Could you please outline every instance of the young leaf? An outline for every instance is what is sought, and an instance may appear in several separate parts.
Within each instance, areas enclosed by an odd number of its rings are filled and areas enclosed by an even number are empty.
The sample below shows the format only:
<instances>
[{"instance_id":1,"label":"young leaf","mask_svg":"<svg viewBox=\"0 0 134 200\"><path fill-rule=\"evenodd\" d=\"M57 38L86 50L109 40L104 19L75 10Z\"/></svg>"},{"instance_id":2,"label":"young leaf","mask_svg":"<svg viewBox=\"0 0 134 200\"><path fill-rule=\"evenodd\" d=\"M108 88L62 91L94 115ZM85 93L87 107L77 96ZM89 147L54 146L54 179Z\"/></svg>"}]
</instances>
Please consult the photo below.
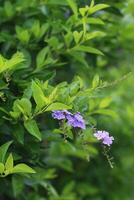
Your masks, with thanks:
<instances>
[{"instance_id":1,"label":"young leaf","mask_svg":"<svg viewBox=\"0 0 134 200\"><path fill-rule=\"evenodd\" d=\"M36 61L37 68L40 68L44 65L45 59L49 51L49 47L46 47L44 48L39 52L37 56Z\"/></svg>"},{"instance_id":2,"label":"young leaf","mask_svg":"<svg viewBox=\"0 0 134 200\"><path fill-rule=\"evenodd\" d=\"M2 174L3 173L5 168L3 163L0 163L0 174Z\"/></svg>"},{"instance_id":3,"label":"young leaf","mask_svg":"<svg viewBox=\"0 0 134 200\"><path fill-rule=\"evenodd\" d=\"M89 14L92 14L98 11L109 7L109 5L105 4L100 4L96 5L92 7L88 8L90 9L88 10Z\"/></svg>"},{"instance_id":4,"label":"young leaf","mask_svg":"<svg viewBox=\"0 0 134 200\"><path fill-rule=\"evenodd\" d=\"M66 110L71 109L71 106L68 106L62 103L52 103L51 105L47 107L46 111L59 110L64 110L65 109Z\"/></svg>"},{"instance_id":5,"label":"young leaf","mask_svg":"<svg viewBox=\"0 0 134 200\"><path fill-rule=\"evenodd\" d=\"M13 166L13 158L12 154L9 154L9 155L6 161L5 165L5 169L10 173L12 172Z\"/></svg>"},{"instance_id":6,"label":"young leaf","mask_svg":"<svg viewBox=\"0 0 134 200\"><path fill-rule=\"evenodd\" d=\"M83 52L96 54L101 55L103 55L103 53L97 49L92 47L82 45L80 46L76 46L70 50L75 51L79 51Z\"/></svg>"},{"instance_id":7,"label":"young leaf","mask_svg":"<svg viewBox=\"0 0 134 200\"><path fill-rule=\"evenodd\" d=\"M33 81L32 84L32 89L33 97L35 101L37 106L36 109L39 110L46 105L46 99L42 90L37 83Z\"/></svg>"},{"instance_id":8,"label":"young leaf","mask_svg":"<svg viewBox=\"0 0 134 200\"><path fill-rule=\"evenodd\" d=\"M4 163L6 154L8 149L12 142L13 141L10 141L6 143L1 146L0 147L0 162Z\"/></svg>"},{"instance_id":9,"label":"young leaf","mask_svg":"<svg viewBox=\"0 0 134 200\"><path fill-rule=\"evenodd\" d=\"M34 170L30 167L27 165L23 163L16 165L13 169L12 173L36 173L35 170Z\"/></svg>"},{"instance_id":10,"label":"young leaf","mask_svg":"<svg viewBox=\"0 0 134 200\"><path fill-rule=\"evenodd\" d=\"M77 44L78 44L83 34L83 31L79 32L78 31L74 31L73 33L74 39L76 43Z\"/></svg>"},{"instance_id":11,"label":"young leaf","mask_svg":"<svg viewBox=\"0 0 134 200\"><path fill-rule=\"evenodd\" d=\"M14 14L14 10L13 6L10 1L5 1L4 6L4 10L6 14L9 18L13 16Z\"/></svg>"},{"instance_id":12,"label":"young leaf","mask_svg":"<svg viewBox=\"0 0 134 200\"><path fill-rule=\"evenodd\" d=\"M82 17L84 17L89 8L87 5L86 7L82 8L79 9L80 15L81 13Z\"/></svg>"},{"instance_id":13,"label":"young leaf","mask_svg":"<svg viewBox=\"0 0 134 200\"><path fill-rule=\"evenodd\" d=\"M101 108L105 108L109 106L111 102L112 98L111 100L111 97L107 97L105 98L100 102L99 107Z\"/></svg>"},{"instance_id":14,"label":"young leaf","mask_svg":"<svg viewBox=\"0 0 134 200\"><path fill-rule=\"evenodd\" d=\"M66 0L73 12L77 17L78 15L78 10L77 5L75 1L76 0Z\"/></svg>"},{"instance_id":15,"label":"young leaf","mask_svg":"<svg viewBox=\"0 0 134 200\"><path fill-rule=\"evenodd\" d=\"M11 58L10 60L9 58L9 60L5 58L1 55L0 56L0 73L2 73L7 70L13 70L16 66L24 61L24 57L23 53L19 52L16 52Z\"/></svg>"},{"instance_id":16,"label":"young leaf","mask_svg":"<svg viewBox=\"0 0 134 200\"><path fill-rule=\"evenodd\" d=\"M93 79L92 84L92 88L96 88L99 84L100 81L99 76L100 75L96 74Z\"/></svg>"},{"instance_id":17,"label":"young leaf","mask_svg":"<svg viewBox=\"0 0 134 200\"><path fill-rule=\"evenodd\" d=\"M25 115L31 116L29 115L31 115L31 111L32 107L31 102L30 103L29 99L25 98L22 98L19 102L20 107L23 109Z\"/></svg>"},{"instance_id":18,"label":"young leaf","mask_svg":"<svg viewBox=\"0 0 134 200\"><path fill-rule=\"evenodd\" d=\"M41 134L37 125L36 121L34 120L28 120L24 122L24 125L28 132L35 137L40 141L41 141Z\"/></svg>"}]
</instances>

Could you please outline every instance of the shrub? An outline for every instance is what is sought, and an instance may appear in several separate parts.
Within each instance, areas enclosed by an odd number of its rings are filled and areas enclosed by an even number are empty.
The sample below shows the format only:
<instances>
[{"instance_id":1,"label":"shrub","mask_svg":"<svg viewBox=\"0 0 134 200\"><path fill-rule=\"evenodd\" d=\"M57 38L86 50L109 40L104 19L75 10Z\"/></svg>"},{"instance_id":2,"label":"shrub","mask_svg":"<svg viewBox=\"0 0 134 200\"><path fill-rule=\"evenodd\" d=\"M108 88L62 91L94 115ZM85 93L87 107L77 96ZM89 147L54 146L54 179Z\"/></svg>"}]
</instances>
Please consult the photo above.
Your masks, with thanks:
<instances>
[{"instance_id":1,"label":"shrub","mask_svg":"<svg viewBox=\"0 0 134 200\"><path fill-rule=\"evenodd\" d=\"M1 3L0 12L1 21L0 46L1 50L0 61L0 74L1 78L0 85L0 104L1 144L0 151L1 199L56 200L79 200L92 198L96 200L108 198L110 194L103 187L103 175L112 177L112 173L116 174L116 167L113 171L107 170L108 162L112 168L113 163L109 154L109 148L105 145L99 145L105 141L103 137L100 142L94 137L94 133L99 129L103 128L114 133L114 129L109 130L105 122L110 123L114 126L118 120L118 115L110 106L112 99L106 89L115 84L116 82L103 81L101 76L108 80L110 75L106 75L105 66L113 61L108 54L117 47L113 40L114 35L116 31L110 32L114 25L106 22L110 16L114 17L108 5L104 3L96 4L92 1L87 5L80 1L68 0L52 0L46 1L42 0L38 1L34 0L21 0L9 1L8 0ZM127 40L122 33L120 39L122 39L121 44L125 45ZM100 150L105 156L97 156ZM120 11L113 6L113 11ZM114 195L112 200L117 198Z\"/></svg>"}]
</instances>

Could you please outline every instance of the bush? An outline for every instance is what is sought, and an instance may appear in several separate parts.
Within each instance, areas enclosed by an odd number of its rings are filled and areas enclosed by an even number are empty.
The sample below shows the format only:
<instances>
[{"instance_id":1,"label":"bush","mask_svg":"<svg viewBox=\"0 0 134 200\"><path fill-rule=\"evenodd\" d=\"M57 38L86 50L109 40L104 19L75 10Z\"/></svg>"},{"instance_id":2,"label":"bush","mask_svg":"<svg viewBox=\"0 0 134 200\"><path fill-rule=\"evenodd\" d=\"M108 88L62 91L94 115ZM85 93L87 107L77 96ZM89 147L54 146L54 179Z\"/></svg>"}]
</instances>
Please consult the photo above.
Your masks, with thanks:
<instances>
[{"instance_id":1,"label":"bush","mask_svg":"<svg viewBox=\"0 0 134 200\"><path fill-rule=\"evenodd\" d=\"M130 74L126 74L131 70L130 60L133 64L133 57L129 55L134 49L132 44L133 38L133 21L132 14L134 10L130 7L134 4L130 1L127 7L120 1L111 1L106 4L102 1L95 5L94 1L88 2L69 0L51 0L47 1L25 0L10 0L1 2L0 13L1 21L0 46L1 50L0 61L0 74L1 78L0 83L0 117L1 131L0 164L0 173L1 199L56 200L85 200L89 199L99 200L107 199L116 200L120 199L124 200L131 199L133 194L131 184L126 183L131 177L129 172L133 163L132 154L133 143L132 139L131 128L133 128L133 112L128 104L132 99L131 94L123 92L131 87L133 92L133 79ZM115 136L115 144L111 153L106 145L101 145L93 135L98 130L106 130ZM114 164L111 154L113 154L115 159ZM125 140L124 144L121 140L123 136ZM129 68L125 67L129 62ZM131 19L130 23L127 19ZM124 159L124 154L127 159ZM58 109L59 112L55 114Z\"/></svg>"}]
</instances>

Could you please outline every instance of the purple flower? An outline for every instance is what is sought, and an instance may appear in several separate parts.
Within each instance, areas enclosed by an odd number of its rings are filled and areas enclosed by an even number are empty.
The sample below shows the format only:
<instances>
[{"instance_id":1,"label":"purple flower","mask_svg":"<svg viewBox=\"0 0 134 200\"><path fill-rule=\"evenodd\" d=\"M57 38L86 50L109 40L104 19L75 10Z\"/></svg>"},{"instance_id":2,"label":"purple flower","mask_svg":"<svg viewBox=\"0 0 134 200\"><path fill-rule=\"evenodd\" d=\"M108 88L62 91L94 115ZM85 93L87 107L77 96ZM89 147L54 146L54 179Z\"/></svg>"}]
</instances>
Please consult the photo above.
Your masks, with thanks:
<instances>
[{"instance_id":1,"label":"purple flower","mask_svg":"<svg viewBox=\"0 0 134 200\"><path fill-rule=\"evenodd\" d=\"M68 124L71 126L76 127L74 128L78 128L85 129L86 128L84 119L83 118L79 112L77 112L77 113L73 115L73 114L66 110L57 110L52 112L52 116L54 119L63 120L61 119L66 119Z\"/></svg>"},{"instance_id":2,"label":"purple flower","mask_svg":"<svg viewBox=\"0 0 134 200\"><path fill-rule=\"evenodd\" d=\"M57 110L52 112L52 116L55 120L56 119L60 120L65 119L65 114L63 110Z\"/></svg>"},{"instance_id":3,"label":"purple flower","mask_svg":"<svg viewBox=\"0 0 134 200\"><path fill-rule=\"evenodd\" d=\"M83 118L78 111L77 113L73 115L74 114L68 115L67 116L68 124L76 128L86 129L84 128L86 128L84 119Z\"/></svg>"},{"instance_id":4,"label":"purple flower","mask_svg":"<svg viewBox=\"0 0 134 200\"><path fill-rule=\"evenodd\" d=\"M66 119L67 115L68 115L72 114L68 111L66 110L54 110L56 111L52 111L52 116L54 119L63 120L61 119Z\"/></svg>"},{"instance_id":5,"label":"purple flower","mask_svg":"<svg viewBox=\"0 0 134 200\"><path fill-rule=\"evenodd\" d=\"M96 131L98 132L94 133L94 135L97 139L102 141L102 143L108 146L109 146L113 143L114 137L110 136L109 137L109 133L105 131Z\"/></svg>"},{"instance_id":6,"label":"purple flower","mask_svg":"<svg viewBox=\"0 0 134 200\"><path fill-rule=\"evenodd\" d=\"M111 137L109 136L106 137L105 136L102 142L104 144L108 146L109 146L113 143L114 137L112 135Z\"/></svg>"},{"instance_id":7,"label":"purple flower","mask_svg":"<svg viewBox=\"0 0 134 200\"><path fill-rule=\"evenodd\" d=\"M96 131L98 132L94 133L94 136L99 140L105 139L103 138L105 137L109 137L109 133L105 131Z\"/></svg>"}]
</instances>

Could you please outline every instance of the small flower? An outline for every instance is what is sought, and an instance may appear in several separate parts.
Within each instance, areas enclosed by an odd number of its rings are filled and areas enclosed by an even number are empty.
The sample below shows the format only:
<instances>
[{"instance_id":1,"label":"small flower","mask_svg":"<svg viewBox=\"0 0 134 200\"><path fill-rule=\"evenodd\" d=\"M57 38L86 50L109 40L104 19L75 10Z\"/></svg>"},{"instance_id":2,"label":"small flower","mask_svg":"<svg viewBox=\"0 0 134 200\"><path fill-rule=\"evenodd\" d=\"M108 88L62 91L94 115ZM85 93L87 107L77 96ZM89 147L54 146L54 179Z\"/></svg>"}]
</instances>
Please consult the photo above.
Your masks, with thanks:
<instances>
[{"instance_id":1,"label":"small flower","mask_svg":"<svg viewBox=\"0 0 134 200\"><path fill-rule=\"evenodd\" d=\"M55 120L56 119L60 120L65 119L65 112L62 110L57 110L52 112L52 116Z\"/></svg>"},{"instance_id":2,"label":"small flower","mask_svg":"<svg viewBox=\"0 0 134 200\"><path fill-rule=\"evenodd\" d=\"M113 136L109 136L109 133L105 131L96 131L98 132L94 133L94 135L97 139L102 141L103 144L109 146L113 143L114 137Z\"/></svg>"},{"instance_id":3,"label":"small flower","mask_svg":"<svg viewBox=\"0 0 134 200\"><path fill-rule=\"evenodd\" d=\"M52 116L54 119L63 120L61 119L66 119L68 124L71 126L76 127L74 128L78 128L85 129L86 128L84 119L83 118L79 112L75 113L77 114L72 114L72 113L66 110L57 110L52 112Z\"/></svg>"},{"instance_id":4,"label":"small flower","mask_svg":"<svg viewBox=\"0 0 134 200\"><path fill-rule=\"evenodd\" d=\"M84 119L83 118L78 111L77 113L73 115L74 114L68 115L67 116L68 124L76 128L86 129L84 128L86 128Z\"/></svg>"},{"instance_id":5,"label":"small flower","mask_svg":"<svg viewBox=\"0 0 134 200\"><path fill-rule=\"evenodd\" d=\"M105 138L103 137L108 137L109 135L109 133L105 131L96 131L98 132L94 133L94 136L99 140L101 140Z\"/></svg>"},{"instance_id":6,"label":"small flower","mask_svg":"<svg viewBox=\"0 0 134 200\"><path fill-rule=\"evenodd\" d=\"M104 144L108 146L109 146L113 143L114 137L112 135L111 137L108 136L104 137L104 138L102 142Z\"/></svg>"}]
</instances>

